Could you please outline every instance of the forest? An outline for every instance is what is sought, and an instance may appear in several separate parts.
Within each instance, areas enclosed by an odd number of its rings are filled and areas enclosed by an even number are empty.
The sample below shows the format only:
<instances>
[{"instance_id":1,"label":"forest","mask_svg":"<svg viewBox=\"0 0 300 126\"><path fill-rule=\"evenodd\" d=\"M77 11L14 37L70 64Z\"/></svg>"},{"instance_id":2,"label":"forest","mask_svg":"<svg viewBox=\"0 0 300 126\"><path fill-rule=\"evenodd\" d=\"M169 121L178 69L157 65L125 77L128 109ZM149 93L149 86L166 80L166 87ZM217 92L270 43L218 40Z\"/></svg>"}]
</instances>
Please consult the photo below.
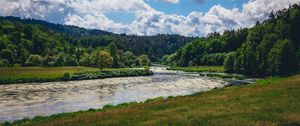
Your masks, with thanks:
<instances>
[{"instance_id":1,"label":"forest","mask_svg":"<svg viewBox=\"0 0 300 126\"><path fill-rule=\"evenodd\" d=\"M194 40L178 50L175 54L168 55L163 56L163 63L173 66L192 66L215 65L223 65L227 72L234 72L254 76L287 75L296 73L299 71L300 55L300 35L299 37L300 29L300 6L295 4L286 9L281 10L277 12L271 12L269 18L263 22L257 22L253 28L247 28L236 30L225 31L221 36L220 33L213 33L205 37L199 38Z\"/></svg>"},{"instance_id":2,"label":"forest","mask_svg":"<svg viewBox=\"0 0 300 126\"><path fill-rule=\"evenodd\" d=\"M243 28L236 30L229 30L222 33L212 33L205 37L188 37L177 35L165 35L143 36L120 34L116 34L99 30L79 28L80 27L54 24L43 21L31 19L23 19L15 17L0 17L0 66L43 66L47 67L60 66L72 66L111 67L116 68L148 65L152 62L161 62L166 65L186 67L187 66L224 66L227 72L234 72L254 76L287 75L299 72L300 56L299 34L300 30L300 7L297 3L286 9L275 12L271 12L269 18L263 22L258 22L251 28ZM111 60L102 61L100 57Z\"/></svg>"},{"instance_id":3,"label":"forest","mask_svg":"<svg viewBox=\"0 0 300 126\"><path fill-rule=\"evenodd\" d=\"M111 67L115 68L128 67L143 66L143 64L150 64L150 60L153 62L159 62L164 55L174 53L179 48L183 46L190 41L194 39L193 37L187 37L176 35L139 36L135 35L116 34L99 30L81 28L74 26L69 26L51 23L44 21L32 19L23 19L16 17L0 17L0 66L42 66L46 67L63 66L88 66L92 67L99 66L100 57L111 59L106 61L103 67Z\"/></svg>"}]
</instances>

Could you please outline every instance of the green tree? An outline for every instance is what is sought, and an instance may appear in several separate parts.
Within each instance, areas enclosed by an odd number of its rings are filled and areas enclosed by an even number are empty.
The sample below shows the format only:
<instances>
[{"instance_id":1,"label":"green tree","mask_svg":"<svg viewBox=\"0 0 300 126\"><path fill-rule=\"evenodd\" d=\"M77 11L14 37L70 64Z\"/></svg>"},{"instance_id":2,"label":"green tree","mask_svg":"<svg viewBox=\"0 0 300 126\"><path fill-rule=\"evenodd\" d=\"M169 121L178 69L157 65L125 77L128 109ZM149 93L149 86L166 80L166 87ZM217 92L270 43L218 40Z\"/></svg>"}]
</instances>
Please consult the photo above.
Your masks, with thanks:
<instances>
[{"instance_id":1,"label":"green tree","mask_svg":"<svg viewBox=\"0 0 300 126\"><path fill-rule=\"evenodd\" d=\"M230 52L227 56L224 61L224 66L227 72L233 72L234 70L234 66L235 60L234 62L235 58L235 53L234 52Z\"/></svg>"},{"instance_id":2,"label":"green tree","mask_svg":"<svg viewBox=\"0 0 300 126\"><path fill-rule=\"evenodd\" d=\"M69 66L78 66L79 64L76 58L76 56L72 55L67 55L66 58L66 65Z\"/></svg>"},{"instance_id":3,"label":"green tree","mask_svg":"<svg viewBox=\"0 0 300 126\"><path fill-rule=\"evenodd\" d=\"M66 62L66 57L65 53L61 52L56 56L54 57L56 57L55 60L55 66L65 66Z\"/></svg>"},{"instance_id":4,"label":"green tree","mask_svg":"<svg viewBox=\"0 0 300 126\"><path fill-rule=\"evenodd\" d=\"M117 68L121 65L119 65L120 56L116 53L118 53L118 49L116 43L115 42L111 42L108 47L109 51L109 52L113 58L113 62L112 67Z\"/></svg>"},{"instance_id":5,"label":"green tree","mask_svg":"<svg viewBox=\"0 0 300 126\"><path fill-rule=\"evenodd\" d=\"M168 65L167 60L168 59L170 55L164 55L162 59L162 64L164 65Z\"/></svg>"},{"instance_id":6,"label":"green tree","mask_svg":"<svg viewBox=\"0 0 300 126\"><path fill-rule=\"evenodd\" d=\"M9 62L5 59L0 59L0 67L8 67L9 66Z\"/></svg>"},{"instance_id":7,"label":"green tree","mask_svg":"<svg viewBox=\"0 0 300 126\"><path fill-rule=\"evenodd\" d=\"M270 74L279 74L284 75L296 72L297 70L297 63L296 58L295 47L292 42L288 39L283 39L285 40L280 40L276 42L276 43L269 53L268 57L269 67L268 72L269 70Z\"/></svg>"},{"instance_id":8,"label":"green tree","mask_svg":"<svg viewBox=\"0 0 300 126\"><path fill-rule=\"evenodd\" d=\"M14 60L14 56L13 52L9 49L2 49L0 53L0 55L2 59L6 59L9 63L10 65L13 64Z\"/></svg>"},{"instance_id":9,"label":"green tree","mask_svg":"<svg viewBox=\"0 0 300 126\"><path fill-rule=\"evenodd\" d=\"M78 65L80 65L80 61L82 54L83 56L84 51L82 49L78 48L77 47L76 54L76 58Z\"/></svg>"},{"instance_id":10,"label":"green tree","mask_svg":"<svg viewBox=\"0 0 300 126\"><path fill-rule=\"evenodd\" d=\"M258 62L258 64L259 70L258 68L259 74L266 74L266 70L268 66L268 61L267 63L268 55L268 54L271 49L276 42L278 38L276 34L266 34L263 38L262 42L258 45L256 51L257 49L256 54L256 58Z\"/></svg>"},{"instance_id":11,"label":"green tree","mask_svg":"<svg viewBox=\"0 0 300 126\"><path fill-rule=\"evenodd\" d=\"M101 51L98 51L94 57L94 60L96 64L99 68L101 71L104 67L108 67L113 64L113 58L109 52L103 50L99 50Z\"/></svg>"},{"instance_id":12,"label":"green tree","mask_svg":"<svg viewBox=\"0 0 300 126\"><path fill-rule=\"evenodd\" d=\"M148 56L146 55L141 55L139 58L139 64L144 67L146 66L150 66L151 64L151 62Z\"/></svg>"},{"instance_id":13,"label":"green tree","mask_svg":"<svg viewBox=\"0 0 300 126\"><path fill-rule=\"evenodd\" d=\"M135 63L136 57L131 51L127 51L124 53L123 54L122 58L125 66L127 67L131 67L135 66Z\"/></svg>"},{"instance_id":14,"label":"green tree","mask_svg":"<svg viewBox=\"0 0 300 126\"><path fill-rule=\"evenodd\" d=\"M91 66L91 63L92 59L90 55L91 54L85 53L81 56L79 63L80 65L87 66Z\"/></svg>"},{"instance_id":15,"label":"green tree","mask_svg":"<svg viewBox=\"0 0 300 126\"><path fill-rule=\"evenodd\" d=\"M40 66L42 63L42 57L38 55L30 55L26 62L26 66Z\"/></svg>"}]
</instances>

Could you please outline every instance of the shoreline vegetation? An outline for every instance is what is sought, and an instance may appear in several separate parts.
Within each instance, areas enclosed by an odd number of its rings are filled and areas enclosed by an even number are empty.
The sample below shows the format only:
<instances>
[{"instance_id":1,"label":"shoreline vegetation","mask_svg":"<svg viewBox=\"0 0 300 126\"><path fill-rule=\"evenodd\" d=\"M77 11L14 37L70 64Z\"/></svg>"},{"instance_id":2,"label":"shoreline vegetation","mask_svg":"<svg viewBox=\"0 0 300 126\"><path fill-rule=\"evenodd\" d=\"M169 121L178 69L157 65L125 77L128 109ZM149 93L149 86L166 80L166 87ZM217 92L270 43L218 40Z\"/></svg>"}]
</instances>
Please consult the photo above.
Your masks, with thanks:
<instances>
[{"instance_id":1,"label":"shoreline vegetation","mask_svg":"<svg viewBox=\"0 0 300 126\"><path fill-rule=\"evenodd\" d=\"M4 126L17 125L29 125L33 126L38 125L117 125L160 125L164 124L173 125L252 125L300 125L300 102L298 98L298 94L300 89L300 74L289 77L272 77L262 80L258 80L255 84L240 86L225 87L220 89L216 89L211 91L198 93L187 96L183 96L163 98L162 97L148 100L140 103L133 102L129 103L123 103L115 106L113 105L107 105L100 109L91 109L87 111L83 111L57 114L46 117L38 116L32 119L25 119L13 122L14 123L6 122L0 125Z\"/></svg>"},{"instance_id":2,"label":"shoreline vegetation","mask_svg":"<svg viewBox=\"0 0 300 126\"><path fill-rule=\"evenodd\" d=\"M241 80L246 78L246 76L238 74L232 73L227 72L223 66L191 66L187 67L168 67L167 70L175 70L187 72L197 72L200 76L215 77L226 79L227 78L231 78Z\"/></svg>"},{"instance_id":3,"label":"shoreline vegetation","mask_svg":"<svg viewBox=\"0 0 300 126\"><path fill-rule=\"evenodd\" d=\"M85 67L3 67L1 68L0 69L0 84L11 84L22 83L41 82L45 82L66 81L84 80L95 79L99 79L117 77L141 76L146 76L154 74L149 69L145 68L107 68L100 71L99 68Z\"/></svg>"},{"instance_id":4,"label":"shoreline vegetation","mask_svg":"<svg viewBox=\"0 0 300 126\"><path fill-rule=\"evenodd\" d=\"M186 67L168 67L167 70L178 70L186 72L225 72L225 70L223 66L190 66Z\"/></svg>"}]
</instances>

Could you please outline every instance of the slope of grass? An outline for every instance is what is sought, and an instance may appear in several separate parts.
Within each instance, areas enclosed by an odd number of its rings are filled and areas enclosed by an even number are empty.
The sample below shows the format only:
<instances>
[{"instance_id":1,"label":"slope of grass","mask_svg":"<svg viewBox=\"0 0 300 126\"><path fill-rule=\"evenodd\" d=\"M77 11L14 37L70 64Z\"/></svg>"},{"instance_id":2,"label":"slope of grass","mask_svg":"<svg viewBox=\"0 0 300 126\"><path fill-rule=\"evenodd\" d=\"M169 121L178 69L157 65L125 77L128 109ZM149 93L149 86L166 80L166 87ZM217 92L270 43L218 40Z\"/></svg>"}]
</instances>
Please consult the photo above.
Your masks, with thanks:
<instances>
[{"instance_id":1,"label":"slope of grass","mask_svg":"<svg viewBox=\"0 0 300 126\"><path fill-rule=\"evenodd\" d=\"M43 125L47 126L54 125L62 125L66 126L81 125L128 125L132 126L137 125L184 125L193 125L197 126L201 125L214 126L230 126L234 125L253 126L267 126L286 125L295 126L300 125L300 75L296 75L288 78L271 78L257 82L256 84L234 87L229 87L187 96L177 97L173 97L166 99L149 100L144 103L123 104L115 107L110 106L106 106L105 109L71 113L66 113L55 115L48 117L37 117L32 120L27 119L16 122L12 124L6 122L6 125L19 125L38 126Z\"/></svg>"},{"instance_id":2,"label":"slope of grass","mask_svg":"<svg viewBox=\"0 0 300 126\"><path fill-rule=\"evenodd\" d=\"M188 67L176 67L166 68L169 70L178 70L188 72L225 72L225 70L223 66L190 66Z\"/></svg>"},{"instance_id":3,"label":"slope of grass","mask_svg":"<svg viewBox=\"0 0 300 126\"><path fill-rule=\"evenodd\" d=\"M72 80L80 80L76 78L71 77L75 74L85 76L89 73L100 73L99 68L83 67L47 67L49 68L43 67L0 67L0 84L22 83L31 82L49 82L53 81ZM148 75L148 73L144 73L144 69L125 68L111 69L108 68L103 70L104 75L98 78L112 77L133 76L144 75ZM97 77L91 78L93 77L85 77L85 79L98 79ZM68 74L67 79L65 75L65 74ZM86 73L87 74L82 74L82 73ZM79 79L82 80L84 79Z\"/></svg>"}]
</instances>

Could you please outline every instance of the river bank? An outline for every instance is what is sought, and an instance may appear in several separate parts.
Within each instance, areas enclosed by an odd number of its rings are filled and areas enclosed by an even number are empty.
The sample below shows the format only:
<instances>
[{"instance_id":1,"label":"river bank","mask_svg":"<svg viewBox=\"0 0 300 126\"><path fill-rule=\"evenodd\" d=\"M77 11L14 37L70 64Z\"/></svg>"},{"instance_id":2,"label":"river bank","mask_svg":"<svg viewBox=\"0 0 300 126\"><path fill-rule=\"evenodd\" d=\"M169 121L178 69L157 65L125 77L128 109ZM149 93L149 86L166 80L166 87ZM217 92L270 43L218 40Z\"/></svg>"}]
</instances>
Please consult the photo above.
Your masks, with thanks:
<instances>
[{"instance_id":1,"label":"river bank","mask_svg":"<svg viewBox=\"0 0 300 126\"><path fill-rule=\"evenodd\" d=\"M43 67L3 67L5 68L0 68L0 85L3 84L29 83L36 82L56 82L61 81L82 80L99 79L115 77L119 77L140 76L146 76L154 74L151 71L140 68L123 68L109 69L105 69L99 72L99 68L83 67L47 67L49 68Z\"/></svg>"},{"instance_id":2,"label":"river bank","mask_svg":"<svg viewBox=\"0 0 300 126\"><path fill-rule=\"evenodd\" d=\"M188 125L249 125L300 125L300 111L298 106L300 106L299 94L300 86L300 75L295 75L287 78L269 78L264 80L260 80L254 84L241 86L228 87L207 92L197 93L189 96L171 97L166 99L162 98L148 101L144 103L140 103L122 104L115 107L111 106L107 106L103 109L92 109L88 111L84 111L71 113L66 113L45 117L37 117L33 119L27 119L15 122L16 123L5 123L8 125L29 125L33 126L38 125L118 125Z\"/></svg>"},{"instance_id":3,"label":"river bank","mask_svg":"<svg viewBox=\"0 0 300 126\"><path fill-rule=\"evenodd\" d=\"M176 70L188 72L223 72L221 73L225 72L225 70L223 66L191 66L187 67L168 67L167 70Z\"/></svg>"}]
</instances>

